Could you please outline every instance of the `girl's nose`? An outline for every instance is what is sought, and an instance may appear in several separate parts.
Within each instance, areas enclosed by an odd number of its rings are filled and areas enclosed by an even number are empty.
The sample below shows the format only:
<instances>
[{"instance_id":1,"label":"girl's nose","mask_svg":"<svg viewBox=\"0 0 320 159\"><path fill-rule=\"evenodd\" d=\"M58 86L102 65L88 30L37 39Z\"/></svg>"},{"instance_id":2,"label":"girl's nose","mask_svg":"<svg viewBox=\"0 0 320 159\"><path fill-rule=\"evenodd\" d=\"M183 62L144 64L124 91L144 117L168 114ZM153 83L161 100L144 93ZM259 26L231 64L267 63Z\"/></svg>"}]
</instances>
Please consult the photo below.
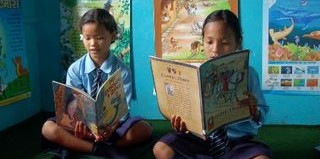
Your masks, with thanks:
<instances>
[{"instance_id":1,"label":"girl's nose","mask_svg":"<svg viewBox=\"0 0 320 159\"><path fill-rule=\"evenodd\" d=\"M211 44L210 49L211 54L217 54L219 50L219 46L220 47L218 43L216 42L215 42Z\"/></svg>"},{"instance_id":2,"label":"girl's nose","mask_svg":"<svg viewBox=\"0 0 320 159\"><path fill-rule=\"evenodd\" d=\"M96 44L96 41L93 37L90 41L90 45L92 46Z\"/></svg>"}]
</instances>

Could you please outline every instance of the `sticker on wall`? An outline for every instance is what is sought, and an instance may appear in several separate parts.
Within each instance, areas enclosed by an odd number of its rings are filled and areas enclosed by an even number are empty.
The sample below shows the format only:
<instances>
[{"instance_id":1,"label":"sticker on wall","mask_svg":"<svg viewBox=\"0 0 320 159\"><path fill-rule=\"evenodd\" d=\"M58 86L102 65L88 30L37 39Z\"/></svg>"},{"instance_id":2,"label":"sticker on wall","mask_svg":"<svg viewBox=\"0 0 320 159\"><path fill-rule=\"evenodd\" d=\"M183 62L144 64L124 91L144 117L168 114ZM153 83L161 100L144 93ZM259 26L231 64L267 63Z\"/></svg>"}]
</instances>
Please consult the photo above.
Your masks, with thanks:
<instances>
[{"instance_id":1,"label":"sticker on wall","mask_svg":"<svg viewBox=\"0 0 320 159\"><path fill-rule=\"evenodd\" d=\"M319 8L320 2L319 0L299 0L295 1L279 0L267 0L265 6L264 15L263 56L263 66L262 89L274 93L284 93L310 95L320 95L319 79L320 77L319 71L320 61L320 26L318 25L320 22L320 12Z\"/></svg>"},{"instance_id":2,"label":"sticker on wall","mask_svg":"<svg viewBox=\"0 0 320 159\"><path fill-rule=\"evenodd\" d=\"M5 3L1 3L0 12L0 106L8 105L17 101L27 98L31 96L31 90L29 77L28 62L26 50L25 45L25 40L23 28L23 23L21 11L21 4L20 0L10 0Z\"/></svg>"},{"instance_id":3,"label":"sticker on wall","mask_svg":"<svg viewBox=\"0 0 320 159\"><path fill-rule=\"evenodd\" d=\"M117 23L118 27L118 38L111 46L111 52L113 53L123 61L128 67L130 64L130 53L131 39L130 37L131 33L131 29L130 25L131 17L130 11L131 9L130 0L67 0L60 0L60 15L61 23L60 32L60 36L61 54L63 55L62 62L63 67L66 72L71 63L86 53L86 51L81 40L80 31L78 25L79 20L84 13L90 9L95 8L102 8L108 10L114 17Z\"/></svg>"}]
</instances>

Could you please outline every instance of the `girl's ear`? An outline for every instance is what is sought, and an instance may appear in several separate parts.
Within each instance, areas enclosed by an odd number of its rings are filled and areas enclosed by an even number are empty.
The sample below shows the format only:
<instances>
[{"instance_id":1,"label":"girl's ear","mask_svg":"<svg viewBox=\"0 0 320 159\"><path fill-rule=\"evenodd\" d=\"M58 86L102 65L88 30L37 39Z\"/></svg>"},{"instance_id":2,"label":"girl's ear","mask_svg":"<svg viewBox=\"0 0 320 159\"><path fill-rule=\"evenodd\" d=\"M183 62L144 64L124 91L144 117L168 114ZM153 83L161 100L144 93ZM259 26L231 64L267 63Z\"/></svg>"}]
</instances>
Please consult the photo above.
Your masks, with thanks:
<instances>
[{"instance_id":1,"label":"girl's ear","mask_svg":"<svg viewBox=\"0 0 320 159\"><path fill-rule=\"evenodd\" d=\"M115 30L113 33L112 31L111 37L112 35L111 39L112 38L111 44L112 43L116 40L117 40L117 32Z\"/></svg>"},{"instance_id":2,"label":"girl's ear","mask_svg":"<svg viewBox=\"0 0 320 159\"><path fill-rule=\"evenodd\" d=\"M238 42L238 45L237 50L242 50L242 40L241 38Z\"/></svg>"}]
</instances>

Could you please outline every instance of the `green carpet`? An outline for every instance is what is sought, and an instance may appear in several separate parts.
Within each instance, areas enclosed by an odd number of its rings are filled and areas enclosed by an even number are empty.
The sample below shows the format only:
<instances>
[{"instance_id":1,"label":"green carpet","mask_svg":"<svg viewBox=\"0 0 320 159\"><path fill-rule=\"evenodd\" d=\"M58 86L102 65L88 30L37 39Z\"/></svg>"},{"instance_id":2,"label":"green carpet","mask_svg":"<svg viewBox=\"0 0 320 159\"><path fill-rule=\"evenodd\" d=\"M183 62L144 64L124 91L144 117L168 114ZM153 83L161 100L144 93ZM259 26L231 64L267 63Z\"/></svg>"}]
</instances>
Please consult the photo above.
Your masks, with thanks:
<instances>
[{"instance_id":1,"label":"green carpet","mask_svg":"<svg viewBox=\"0 0 320 159\"><path fill-rule=\"evenodd\" d=\"M314 148L316 145L320 144L320 126L289 126L269 125L265 125L260 129L260 133L257 137L258 140L262 141L271 147L275 159L315 159L320 158L317 154ZM40 150L40 135L42 123L46 120L49 115L48 113L40 113L19 124L0 132L0 159L51 159L53 155L45 153ZM160 120L150 120L150 122L153 126L154 130L154 135L159 137L170 131L170 124L168 121ZM151 145L148 149L144 151L140 158L143 159L153 159ZM94 157L88 157L92 159Z\"/></svg>"}]
</instances>

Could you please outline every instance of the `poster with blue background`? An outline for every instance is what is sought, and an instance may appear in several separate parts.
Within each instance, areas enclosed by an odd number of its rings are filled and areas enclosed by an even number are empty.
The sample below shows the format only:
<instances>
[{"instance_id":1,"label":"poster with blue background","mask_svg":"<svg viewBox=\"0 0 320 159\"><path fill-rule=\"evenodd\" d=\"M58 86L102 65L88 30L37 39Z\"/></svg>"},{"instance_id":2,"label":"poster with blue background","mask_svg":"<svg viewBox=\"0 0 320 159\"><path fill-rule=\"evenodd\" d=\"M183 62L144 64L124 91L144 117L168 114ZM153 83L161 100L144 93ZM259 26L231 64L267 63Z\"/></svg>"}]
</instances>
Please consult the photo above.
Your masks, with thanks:
<instances>
[{"instance_id":1,"label":"poster with blue background","mask_svg":"<svg viewBox=\"0 0 320 159\"><path fill-rule=\"evenodd\" d=\"M262 89L274 93L288 93L293 94L316 95L320 94L319 80L320 52L320 12L319 8L320 4L320 0L297 0L293 1L281 0L268 0L264 6L267 6L264 11L264 31L263 66Z\"/></svg>"},{"instance_id":2,"label":"poster with blue background","mask_svg":"<svg viewBox=\"0 0 320 159\"><path fill-rule=\"evenodd\" d=\"M30 86L27 55L25 47L25 41L23 31L23 27L21 9L21 4L20 0L0 0L0 106L4 106L17 101L23 99L30 97L31 93L31 88Z\"/></svg>"}]
</instances>

